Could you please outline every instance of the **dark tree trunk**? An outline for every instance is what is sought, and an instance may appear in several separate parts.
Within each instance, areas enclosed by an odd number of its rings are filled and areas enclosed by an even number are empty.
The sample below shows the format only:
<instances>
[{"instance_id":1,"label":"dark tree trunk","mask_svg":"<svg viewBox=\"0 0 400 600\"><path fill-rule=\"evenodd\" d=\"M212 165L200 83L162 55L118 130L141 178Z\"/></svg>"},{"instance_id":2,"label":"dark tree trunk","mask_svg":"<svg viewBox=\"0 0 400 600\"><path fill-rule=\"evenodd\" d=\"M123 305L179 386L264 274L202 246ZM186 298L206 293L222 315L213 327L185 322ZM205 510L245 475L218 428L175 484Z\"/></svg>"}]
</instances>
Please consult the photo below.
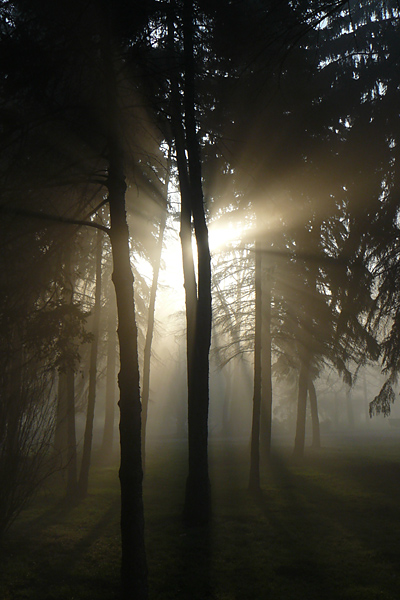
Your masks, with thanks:
<instances>
[{"instance_id":1,"label":"dark tree trunk","mask_svg":"<svg viewBox=\"0 0 400 600\"><path fill-rule=\"evenodd\" d=\"M172 124L177 156L181 197L181 237L186 305L188 385L188 425L189 469L186 487L184 514L186 522L191 525L205 524L209 521L211 513L210 487L208 469L208 419L209 397L209 353L211 337L211 263L203 196L199 142L196 131L195 106L195 69L193 39L193 0L185 0L183 11L184 53L184 128L183 125L183 113L176 78L172 77ZM174 24L170 10L169 31L169 43L172 66L172 72L175 72L174 49ZM197 263L198 281L196 285L191 238L191 222L192 216L197 246ZM176 6L171 2L171 9Z\"/></svg>"},{"instance_id":2,"label":"dark tree trunk","mask_svg":"<svg viewBox=\"0 0 400 600\"><path fill-rule=\"evenodd\" d=\"M56 427L54 443L55 459L59 468L66 469L67 475L67 480L66 495L69 497L74 497L76 493L77 479L77 464L75 414L75 383L74 371L70 366L66 366L64 371L60 371L58 377L58 391L57 404Z\"/></svg>"},{"instance_id":3,"label":"dark tree trunk","mask_svg":"<svg viewBox=\"0 0 400 600\"><path fill-rule=\"evenodd\" d=\"M114 290L110 290L110 302L108 307L107 330L108 334L107 345L106 389L104 426L101 453L103 460L109 460L112 454L113 447L114 433L115 405L116 393L116 341L116 322Z\"/></svg>"},{"instance_id":4,"label":"dark tree trunk","mask_svg":"<svg viewBox=\"0 0 400 600\"><path fill-rule=\"evenodd\" d=\"M144 468L145 462L146 438L146 433L148 410L150 387L150 373L151 351L155 319L155 309L156 297L161 260L164 235L166 225L168 205L168 192L171 163L171 148L169 146L167 168L167 172L164 189L165 197L165 208L162 212L159 229L159 235L157 243L156 254L153 261L153 274L148 313L148 319L144 353L142 393L142 462Z\"/></svg>"},{"instance_id":5,"label":"dark tree trunk","mask_svg":"<svg viewBox=\"0 0 400 600\"><path fill-rule=\"evenodd\" d=\"M339 401L337 392L334 392L334 426L336 433L339 427L339 407L338 405Z\"/></svg>"},{"instance_id":6,"label":"dark tree trunk","mask_svg":"<svg viewBox=\"0 0 400 600\"><path fill-rule=\"evenodd\" d=\"M204 205L201 170L200 147L196 131L195 106L195 68L193 31L194 27L193 0L185 0L183 12L185 83L185 126L193 220L197 249L198 288L195 327L193 372L191 376L193 387L188 399L189 457L189 470L186 487L185 510L186 520L191 524L207 523L210 519L211 511L210 486L208 468L208 421L209 399L209 354L211 339L212 312L211 307L211 261Z\"/></svg>"},{"instance_id":7,"label":"dark tree trunk","mask_svg":"<svg viewBox=\"0 0 400 600\"><path fill-rule=\"evenodd\" d=\"M262 290L262 401L261 412L262 416L261 439L261 447L268 457L271 452L272 420L272 350L271 346L272 342L271 333L271 270L267 268L263 274L261 292Z\"/></svg>"},{"instance_id":8,"label":"dark tree trunk","mask_svg":"<svg viewBox=\"0 0 400 600\"><path fill-rule=\"evenodd\" d=\"M87 495L88 487L92 447L93 427L96 397L97 367L101 305L102 264L102 232L97 229L96 240L96 271L95 298L93 312L93 337L91 345L89 373L89 384L87 410L83 450L81 462L81 467L78 484L78 497L83 498Z\"/></svg>"},{"instance_id":9,"label":"dark tree trunk","mask_svg":"<svg viewBox=\"0 0 400 600\"><path fill-rule=\"evenodd\" d=\"M230 413L232 390L232 373L231 366L229 363L226 368L221 371L225 376L225 388L223 401L222 412L222 434L227 437L230 433Z\"/></svg>"},{"instance_id":10,"label":"dark tree trunk","mask_svg":"<svg viewBox=\"0 0 400 600\"><path fill-rule=\"evenodd\" d=\"M261 355L261 326L262 322L261 273L261 252L258 244L256 242L255 251L255 330L254 353L254 382L253 405L252 421L250 466L249 489L256 492L260 490L260 428L261 406L261 387L262 383L261 378L261 370L262 366Z\"/></svg>"},{"instance_id":11,"label":"dark tree trunk","mask_svg":"<svg viewBox=\"0 0 400 600\"><path fill-rule=\"evenodd\" d=\"M349 386L346 386L346 403L347 415L348 427L350 431L353 431L355 427L355 422L353 406L351 398L351 386L347 385Z\"/></svg>"},{"instance_id":12,"label":"dark tree trunk","mask_svg":"<svg viewBox=\"0 0 400 600\"><path fill-rule=\"evenodd\" d=\"M67 497L75 497L77 486L77 453L75 415L75 375L72 367L68 365L66 376L67 409L67 434L68 438L67 473Z\"/></svg>"},{"instance_id":13,"label":"dark tree trunk","mask_svg":"<svg viewBox=\"0 0 400 600\"><path fill-rule=\"evenodd\" d=\"M370 420L369 413L369 402L370 400L367 389L367 375L366 368L364 368L362 382L363 380L363 393L364 399L365 419L365 423L368 424Z\"/></svg>"},{"instance_id":14,"label":"dark tree trunk","mask_svg":"<svg viewBox=\"0 0 400 600\"><path fill-rule=\"evenodd\" d=\"M304 453L305 443L306 421L307 391L308 391L309 368L308 361L301 362L299 377L297 410L296 431L294 449L293 453L295 457L303 457Z\"/></svg>"},{"instance_id":15,"label":"dark tree trunk","mask_svg":"<svg viewBox=\"0 0 400 600\"><path fill-rule=\"evenodd\" d=\"M68 412L67 405L66 378L66 373L59 371L58 376L57 403L56 412L56 422L54 442L54 450L56 459L61 468L65 468L67 463L66 458L66 452L68 445L68 440L67 417Z\"/></svg>"},{"instance_id":16,"label":"dark tree trunk","mask_svg":"<svg viewBox=\"0 0 400 600\"><path fill-rule=\"evenodd\" d=\"M124 599L144 600L148 597L147 566L144 539L144 515L142 489L143 476L141 454L141 409L139 379L139 371L133 283L129 250L129 233L126 219L125 204L126 187L122 157L117 145L112 144L108 183L111 228L110 233L113 257L113 272L112 279L115 287L118 321L118 335L120 350L120 368L118 380L120 392L119 406L120 410L120 438L121 458L119 474L121 490L121 535L122 551L121 574Z\"/></svg>"},{"instance_id":17,"label":"dark tree trunk","mask_svg":"<svg viewBox=\"0 0 400 600\"><path fill-rule=\"evenodd\" d=\"M77 487L77 450L75 416L75 382L74 365L66 360L61 365L59 372L56 433L55 436L55 448L61 460L61 466L67 468L67 480L66 495L71 498L75 496ZM65 256L64 272L64 280L63 299L66 305L72 305L74 292L74 277L72 269L72 264L73 258L68 250Z\"/></svg>"},{"instance_id":18,"label":"dark tree trunk","mask_svg":"<svg viewBox=\"0 0 400 600\"><path fill-rule=\"evenodd\" d=\"M118 377L120 420L119 424L120 438L120 463L119 474L121 494L121 579L123 600L148 600L147 564L144 535L143 476L141 449L141 408L138 351L138 334L135 314L134 291L134 281L130 260L129 232L126 213L126 184L122 141L125 134L121 129L117 76L115 68L112 42L108 34L102 37L102 58L107 96L107 107L108 175L107 182L110 219L110 235L113 263L112 280L114 284L117 310L120 368Z\"/></svg>"},{"instance_id":19,"label":"dark tree trunk","mask_svg":"<svg viewBox=\"0 0 400 600\"><path fill-rule=\"evenodd\" d=\"M318 409L317 397L315 387L313 381L310 376L308 384L308 392L309 396L311 413L312 425L312 447L317 449L321 448L320 427Z\"/></svg>"}]
</instances>

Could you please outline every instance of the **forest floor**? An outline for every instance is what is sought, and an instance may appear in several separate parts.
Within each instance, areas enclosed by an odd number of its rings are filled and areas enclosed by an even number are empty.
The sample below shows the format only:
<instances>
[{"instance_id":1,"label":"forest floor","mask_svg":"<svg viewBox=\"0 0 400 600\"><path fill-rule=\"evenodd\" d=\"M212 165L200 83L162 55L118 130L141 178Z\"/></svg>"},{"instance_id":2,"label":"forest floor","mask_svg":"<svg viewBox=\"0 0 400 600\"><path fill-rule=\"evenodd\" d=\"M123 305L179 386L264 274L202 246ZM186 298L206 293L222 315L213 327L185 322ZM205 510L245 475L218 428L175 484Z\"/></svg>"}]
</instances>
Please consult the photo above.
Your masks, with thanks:
<instances>
[{"instance_id":1,"label":"forest floor","mask_svg":"<svg viewBox=\"0 0 400 600\"><path fill-rule=\"evenodd\" d=\"M276 449L270 463L262 466L262 492L257 497L247 491L248 463L248 444L214 439L210 445L210 463L213 499L213 522L207 530L185 528L181 518L186 469L186 454L184 441L159 440L148 453L145 483L146 538L149 569L150 600L397 600L400 595L400 433L390 438L361 439L356 445L333 440L318 452L307 449L304 461L293 461L289 447ZM49 482L8 531L0 552L0 600L110 600L119 596L119 497L118 466L116 461L111 467L94 466L88 498L78 506L69 506L62 502L60 479Z\"/></svg>"}]
</instances>

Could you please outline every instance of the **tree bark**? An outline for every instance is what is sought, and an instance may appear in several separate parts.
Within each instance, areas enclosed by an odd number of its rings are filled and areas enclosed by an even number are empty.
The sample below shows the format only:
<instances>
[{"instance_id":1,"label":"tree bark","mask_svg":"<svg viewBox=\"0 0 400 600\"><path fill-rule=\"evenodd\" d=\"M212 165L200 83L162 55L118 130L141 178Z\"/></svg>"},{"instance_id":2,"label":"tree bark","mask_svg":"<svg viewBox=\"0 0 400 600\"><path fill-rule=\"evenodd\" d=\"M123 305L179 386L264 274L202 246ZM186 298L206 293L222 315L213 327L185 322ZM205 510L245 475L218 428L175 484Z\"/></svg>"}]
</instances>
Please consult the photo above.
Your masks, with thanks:
<instances>
[{"instance_id":1,"label":"tree bark","mask_svg":"<svg viewBox=\"0 0 400 600\"><path fill-rule=\"evenodd\" d=\"M183 112L176 77L172 75L171 104L173 134L175 139L181 196L181 238L186 305L187 338L188 428L189 464L185 498L184 515L185 521L191 525L202 525L209 522L211 510L210 484L208 470L208 419L209 397L209 353L211 338L211 263L205 214L201 172L200 149L196 131L195 104L195 74L193 28L193 0L185 0L183 8L184 58L184 114ZM174 25L171 10L169 18L169 44L173 75L177 67L174 58ZM197 246L197 268L198 280L196 284L192 246L192 216ZM171 9L176 5L171 1Z\"/></svg>"},{"instance_id":2,"label":"tree bark","mask_svg":"<svg viewBox=\"0 0 400 600\"><path fill-rule=\"evenodd\" d=\"M89 384L87 410L83 450L81 462L81 467L78 484L78 497L83 498L87 495L88 487L92 447L94 414L95 410L97 374L97 365L101 306L102 262L102 232L97 229L96 240L96 269L95 298L93 312L93 338L91 343L89 377Z\"/></svg>"},{"instance_id":3,"label":"tree bark","mask_svg":"<svg viewBox=\"0 0 400 600\"><path fill-rule=\"evenodd\" d=\"M72 367L68 365L66 376L67 409L67 434L68 438L67 473L67 490L66 492L68 497L75 497L77 486L77 452L75 414L75 374Z\"/></svg>"},{"instance_id":4,"label":"tree bark","mask_svg":"<svg viewBox=\"0 0 400 600\"><path fill-rule=\"evenodd\" d=\"M183 10L185 85L184 99L185 103L185 126L189 176L194 229L197 246L197 272L198 276L197 289L197 302L195 320L195 330L193 372L191 376L193 387L188 399L189 459L189 471L186 485L185 512L186 520L191 524L204 524L209 521L211 513L211 503L208 467L208 421L209 399L209 354L211 339L211 323L212 319L211 300L211 258L210 254L202 185L200 151L195 114L195 77L194 38L193 34L194 20L193 0L185 0Z\"/></svg>"},{"instance_id":5,"label":"tree bark","mask_svg":"<svg viewBox=\"0 0 400 600\"><path fill-rule=\"evenodd\" d=\"M272 363L272 356L271 317L271 270L266 268L265 274L262 280L261 290L262 294L262 397L261 412L262 416L261 441L262 449L268 457L271 452L272 420Z\"/></svg>"},{"instance_id":6,"label":"tree bark","mask_svg":"<svg viewBox=\"0 0 400 600\"><path fill-rule=\"evenodd\" d=\"M121 459L119 473L121 492L121 534L122 552L121 571L123 599L133 598L142 600L148 597L147 572L147 565L144 541L144 515L142 489L143 476L141 454L141 411L136 321L133 288L133 277L130 263L129 244L129 234L125 209L125 196L126 186L122 158L118 150L112 149L110 162L108 184L111 227L110 234L113 256L113 271L112 278L115 288L118 319L118 335L120 350L120 369L118 379L120 394L119 406L120 410L120 437Z\"/></svg>"},{"instance_id":7,"label":"tree bark","mask_svg":"<svg viewBox=\"0 0 400 600\"><path fill-rule=\"evenodd\" d=\"M310 376L308 384L308 392L309 396L311 413L312 425L312 447L317 449L321 448L320 427L318 409L317 397L315 387L312 379Z\"/></svg>"},{"instance_id":8,"label":"tree bark","mask_svg":"<svg viewBox=\"0 0 400 600\"><path fill-rule=\"evenodd\" d=\"M346 405L347 413L348 427L350 431L353 431L355 427L355 423L354 412L351 397L351 386L347 384L346 389Z\"/></svg>"},{"instance_id":9,"label":"tree bark","mask_svg":"<svg viewBox=\"0 0 400 600\"><path fill-rule=\"evenodd\" d=\"M309 377L308 373L309 369L308 361L301 362L299 377L297 410L296 431L294 449L293 455L300 458L304 456L305 441L306 419L307 392L308 388L308 381Z\"/></svg>"},{"instance_id":10,"label":"tree bark","mask_svg":"<svg viewBox=\"0 0 400 600\"><path fill-rule=\"evenodd\" d=\"M257 492L260 490L260 428L261 406L261 393L262 377L261 370L262 366L261 355L261 326L262 322L261 271L261 254L259 245L256 241L255 252L255 329L254 352L254 381L253 404L251 439L249 490Z\"/></svg>"},{"instance_id":11,"label":"tree bark","mask_svg":"<svg viewBox=\"0 0 400 600\"><path fill-rule=\"evenodd\" d=\"M170 175L171 161L171 147L169 147L168 153L167 170L164 188L165 194L165 208L162 212L159 229L159 235L157 243L156 252L153 262L153 274L148 313L148 319L144 353L143 373L142 394L142 460L143 468L145 464L146 438L147 419L150 388L150 373L151 351L155 319L155 306L163 243L165 229L168 211L168 191Z\"/></svg>"},{"instance_id":12,"label":"tree bark","mask_svg":"<svg viewBox=\"0 0 400 600\"><path fill-rule=\"evenodd\" d=\"M120 463L119 474L121 494L121 579L123 600L148 600L147 564L144 535L143 476L141 449L141 408L138 351L138 334L136 322L134 296L134 281L130 260L129 232L126 213L126 188L123 141L125 132L122 131L118 92L118 85L112 41L107 30L101 40L101 51L107 98L107 134L108 174L107 181L110 222L109 232L112 250L113 266L112 280L114 285L116 298L120 363L118 379L120 420L119 424L120 440Z\"/></svg>"},{"instance_id":13,"label":"tree bark","mask_svg":"<svg viewBox=\"0 0 400 600\"><path fill-rule=\"evenodd\" d=\"M67 417L68 412L67 405L66 380L66 374L59 370L58 375L57 402L56 413L56 423L54 441L54 450L56 459L61 468L65 468L67 463L66 460L66 450L68 446Z\"/></svg>"},{"instance_id":14,"label":"tree bark","mask_svg":"<svg viewBox=\"0 0 400 600\"><path fill-rule=\"evenodd\" d=\"M104 426L101 453L103 460L107 460L111 457L113 448L115 408L116 367L116 323L114 290L110 289L110 302L108 307L107 330L108 334L107 345L106 389Z\"/></svg>"},{"instance_id":15,"label":"tree bark","mask_svg":"<svg viewBox=\"0 0 400 600\"><path fill-rule=\"evenodd\" d=\"M222 434L226 437L230 435L231 431L230 423L231 425L230 413L232 390L232 378L233 376L230 362L225 369L221 370L224 375L225 383L225 387L223 400L222 411Z\"/></svg>"},{"instance_id":16,"label":"tree bark","mask_svg":"<svg viewBox=\"0 0 400 600\"><path fill-rule=\"evenodd\" d=\"M60 453L62 466L66 466L67 470L67 480L66 495L70 498L75 497L77 488L77 449L75 415L75 379L74 366L65 360L59 371L58 393L59 393L57 408L60 412L57 416L57 425L58 431L56 434L55 443L58 447L57 449ZM72 269L72 259L71 252L67 251L65 255L63 301L68 305L72 305L74 292L74 277ZM62 445L66 440L66 444L63 449Z\"/></svg>"}]
</instances>

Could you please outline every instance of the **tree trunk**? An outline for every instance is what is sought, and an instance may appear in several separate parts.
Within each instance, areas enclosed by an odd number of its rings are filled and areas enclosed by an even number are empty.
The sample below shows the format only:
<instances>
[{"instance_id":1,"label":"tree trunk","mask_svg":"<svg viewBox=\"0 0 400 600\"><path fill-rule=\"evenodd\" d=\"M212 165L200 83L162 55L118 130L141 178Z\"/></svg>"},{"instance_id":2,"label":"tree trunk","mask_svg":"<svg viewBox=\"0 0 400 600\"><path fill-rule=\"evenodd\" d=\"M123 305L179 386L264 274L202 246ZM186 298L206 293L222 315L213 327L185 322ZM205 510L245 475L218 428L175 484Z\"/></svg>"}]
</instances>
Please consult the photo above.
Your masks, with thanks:
<instances>
[{"instance_id":1,"label":"tree trunk","mask_svg":"<svg viewBox=\"0 0 400 600\"><path fill-rule=\"evenodd\" d=\"M208 471L208 418L209 396L209 353L211 338L211 263L204 206L199 143L196 132L194 79L195 73L193 38L193 0L185 0L183 14L185 87L184 92L184 129L180 96L176 78L172 76L172 127L175 140L181 196L181 237L186 307L187 336L188 394L188 428L189 466L185 497L184 518L189 525L205 524L210 520L211 510L210 485ZM171 9L169 19L169 45L172 64L172 73L175 73L174 48L174 26ZM197 261L198 281L196 286L192 246L191 223L192 215L197 247ZM171 8L176 6L171 2Z\"/></svg>"},{"instance_id":2,"label":"tree trunk","mask_svg":"<svg viewBox=\"0 0 400 600\"><path fill-rule=\"evenodd\" d=\"M249 483L249 490L257 492L260 488L260 427L261 405L261 369L262 365L261 358L261 326L262 322L261 273L261 253L258 243L256 243L255 250L255 330L254 353L254 384L252 425L251 436L250 472Z\"/></svg>"},{"instance_id":3,"label":"tree trunk","mask_svg":"<svg viewBox=\"0 0 400 600\"><path fill-rule=\"evenodd\" d=\"M75 497L77 485L77 452L75 414L75 375L72 367L68 365L66 376L67 409L67 434L68 438L67 475L67 489L66 493L68 497Z\"/></svg>"},{"instance_id":4,"label":"tree trunk","mask_svg":"<svg viewBox=\"0 0 400 600\"><path fill-rule=\"evenodd\" d=\"M312 447L317 449L321 448L320 429L317 398L315 387L312 379L310 376L308 383L308 392L309 396L311 413L312 425Z\"/></svg>"},{"instance_id":5,"label":"tree trunk","mask_svg":"<svg viewBox=\"0 0 400 600\"><path fill-rule=\"evenodd\" d=\"M232 390L232 378L233 376L230 362L222 371L224 375L225 382L225 386L222 409L222 432L223 436L228 437L231 433L231 424L230 413Z\"/></svg>"},{"instance_id":6,"label":"tree trunk","mask_svg":"<svg viewBox=\"0 0 400 600\"><path fill-rule=\"evenodd\" d=\"M338 396L337 392L334 392L334 423L335 433L339 432L338 431L339 425L339 409L338 402L339 404Z\"/></svg>"},{"instance_id":7,"label":"tree trunk","mask_svg":"<svg viewBox=\"0 0 400 600\"><path fill-rule=\"evenodd\" d=\"M346 388L346 405L347 413L348 427L350 431L353 431L355 427L355 423L354 412L351 397L351 386L347 385Z\"/></svg>"},{"instance_id":8,"label":"tree trunk","mask_svg":"<svg viewBox=\"0 0 400 600\"><path fill-rule=\"evenodd\" d=\"M297 411L296 430L294 449L293 453L295 457L303 457L304 453L305 441L306 419L307 392L308 388L308 381L309 377L308 372L309 369L308 362L302 362L301 364L299 376L298 397Z\"/></svg>"},{"instance_id":9,"label":"tree trunk","mask_svg":"<svg viewBox=\"0 0 400 600\"><path fill-rule=\"evenodd\" d=\"M58 376L57 402L56 413L56 423L54 441L54 448L55 458L60 467L63 468L67 466L66 456L66 452L68 445L68 440L67 417L68 412L67 405L66 378L66 373L59 371Z\"/></svg>"},{"instance_id":10,"label":"tree trunk","mask_svg":"<svg viewBox=\"0 0 400 600\"><path fill-rule=\"evenodd\" d=\"M119 406L120 410L120 437L121 459L119 473L121 492L121 536L122 552L121 571L123 599L145 600L148 596L147 565L144 541L144 516L142 486L143 476L141 454L141 411L137 338L133 285L133 277L130 263L128 226L126 221L125 198L126 187L122 157L117 144L112 144L108 183L111 228L110 233L113 257L113 272L112 279L115 287L118 321L118 335L120 350L120 368L118 380L120 392Z\"/></svg>"},{"instance_id":11,"label":"tree trunk","mask_svg":"<svg viewBox=\"0 0 400 600\"><path fill-rule=\"evenodd\" d=\"M96 398L97 366L101 305L102 262L102 232L97 229L96 240L96 271L95 298L93 312L93 337L91 345L89 375L89 384L87 410L83 450L81 462L81 467L78 484L78 497L83 498L87 495L92 448L93 426Z\"/></svg>"},{"instance_id":12,"label":"tree trunk","mask_svg":"<svg viewBox=\"0 0 400 600\"><path fill-rule=\"evenodd\" d=\"M67 467L67 484L66 495L71 498L75 497L77 485L77 448L76 435L75 412L75 380L74 365L67 361L65 361L59 374L59 392L66 397L59 399L59 405L63 412L60 416L61 420L65 418L65 429L63 434L66 438L67 443L65 449L65 463ZM74 292L74 277L72 268L73 254L67 250L65 257L65 279L63 292L64 302L69 305L72 305ZM59 421L59 426L64 427Z\"/></svg>"},{"instance_id":13,"label":"tree trunk","mask_svg":"<svg viewBox=\"0 0 400 600\"><path fill-rule=\"evenodd\" d=\"M107 347L106 387L105 410L105 414L103 436L101 451L102 460L109 460L112 454L114 433L115 401L116 373L116 323L114 290L111 289L109 294L110 298L110 302L108 308L107 331L108 332Z\"/></svg>"},{"instance_id":14,"label":"tree trunk","mask_svg":"<svg viewBox=\"0 0 400 600\"><path fill-rule=\"evenodd\" d=\"M208 422L209 400L209 354L211 339L212 314L211 305L211 260L203 196L200 151L195 114L195 69L193 28L194 24L193 0L185 0L183 11L185 82L185 125L191 198L194 229L197 246L197 267L198 277L193 370L191 378L193 385L188 401L189 455L189 470L186 487L185 510L186 520L191 524L205 524L210 520L211 510L210 486L208 468Z\"/></svg>"},{"instance_id":15,"label":"tree trunk","mask_svg":"<svg viewBox=\"0 0 400 600\"><path fill-rule=\"evenodd\" d=\"M148 600L147 564L144 535L143 476L141 449L141 410L138 351L138 334L135 313L133 278L130 260L129 232L126 214L126 186L124 163L124 152L122 144L125 134L121 127L117 76L115 68L112 40L106 33L102 39L102 58L107 98L107 107L108 175L107 182L110 219L110 235L113 263L112 280L114 284L117 310L120 368L118 377L120 420L119 424L120 438L120 463L119 474L121 494L121 571L122 599L127 600Z\"/></svg>"},{"instance_id":16,"label":"tree trunk","mask_svg":"<svg viewBox=\"0 0 400 600\"><path fill-rule=\"evenodd\" d=\"M261 289L262 295L262 387L262 393L261 412L262 416L261 439L262 450L269 456L271 452L272 420L272 350L271 346L272 342L271 335L271 269L266 269L265 275L262 279Z\"/></svg>"},{"instance_id":17,"label":"tree trunk","mask_svg":"<svg viewBox=\"0 0 400 600\"><path fill-rule=\"evenodd\" d=\"M369 398L367 388L367 375L366 366L363 371L363 379L362 377L363 385L363 389L365 417L365 422L366 426L368 424L370 420L369 413Z\"/></svg>"},{"instance_id":18,"label":"tree trunk","mask_svg":"<svg viewBox=\"0 0 400 600\"><path fill-rule=\"evenodd\" d=\"M151 352L155 318L155 309L156 297L161 260L163 242L168 210L168 192L171 163L171 148L169 146L166 179L164 188L165 192L165 208L162 212L159 229L159 235L157 243L156 254L153 261L153 274L148 313L148 320L145 344L144 353L143 373L142 394L142 462L144 468L145 462L146 438L146 432L148 409L150 386L150 374Z\"/></svg>"}]
</instances>

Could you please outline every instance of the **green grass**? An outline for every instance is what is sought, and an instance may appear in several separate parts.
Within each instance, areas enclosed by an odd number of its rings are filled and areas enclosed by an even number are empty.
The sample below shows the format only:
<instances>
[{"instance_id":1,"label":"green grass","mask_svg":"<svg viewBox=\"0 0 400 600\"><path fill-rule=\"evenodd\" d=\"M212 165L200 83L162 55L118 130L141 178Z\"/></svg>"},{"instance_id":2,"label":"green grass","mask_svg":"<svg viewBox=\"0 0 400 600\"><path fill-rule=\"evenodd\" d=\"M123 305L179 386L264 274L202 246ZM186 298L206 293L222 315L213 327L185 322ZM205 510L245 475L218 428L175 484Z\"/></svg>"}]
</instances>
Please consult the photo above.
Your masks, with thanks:
<instances>
[{"instance_id":1,"label":"green grass","mask_svg":"<svg viewBox=\"0 0 400 600\"><path fill-rule=\"evenodd\" d=\"M185 444L168 441L152 448L148 456L145 485L146 528L151 600L300 600L378 600L397 600L400 596L400 440L389 443L378 440L373 444L360 443L354 447L337 445L314 452L308 451L302 462L291 461L290 450L282 447L262 469L262 493L256 497L247 492L248 450L246 445L211 442L210 461L213 496L213 521L208 530L184 528L181 517L186 471ZM40 494L8 532L1 548L0 565L0 600L98 600L119 598L119 486L116 466L93 469L89 497L78 506L68 506L61 502L60 482L55 479Z\"/></svg>"}]
</instances>

